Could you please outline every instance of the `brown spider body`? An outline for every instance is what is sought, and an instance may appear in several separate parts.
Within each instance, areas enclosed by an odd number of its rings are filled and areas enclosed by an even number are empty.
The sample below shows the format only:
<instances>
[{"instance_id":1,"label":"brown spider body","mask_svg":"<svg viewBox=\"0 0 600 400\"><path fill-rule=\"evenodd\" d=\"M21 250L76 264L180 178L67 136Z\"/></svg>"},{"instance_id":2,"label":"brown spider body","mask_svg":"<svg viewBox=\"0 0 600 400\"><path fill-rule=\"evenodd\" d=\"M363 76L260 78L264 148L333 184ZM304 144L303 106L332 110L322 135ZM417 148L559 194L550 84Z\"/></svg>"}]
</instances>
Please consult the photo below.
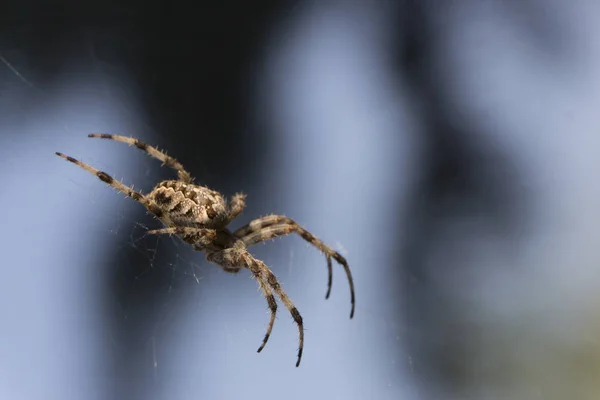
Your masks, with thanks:
<instances>
[{"instance_id":1,"label":"brown spider body","mask_svg":"<svg viewBox=\"0 0 600 400\"><path fill-rule=\"evenodd\" d=\"M224 198L220 193L205 187L195 185L174 180L162 181L147 195L147 199L155 205L155 211L159 212L161 220L168 226L181 226L218 229L223 228L227 225L229 215L226 202Z\"/></svg>"},{"instance_id":2,"label":"brown spider body","mask_svg":"<svg viewBox=\"0 0 600 400\"><path fill-rule=\"evenodd\" d=\"M345 258L325 244L290 218L276 215L269 215L255 220L233 232L225 227L242 212L245 206L245 194L237 193L228 203L221 193L193 183L193 178L178 161L155 148L137 139L118 135L102 134L90 134L89 137L109 139L133 145L177 171L179 179L160 182L147 196L138 192L116 180L109 175L73 158L60 153L55 154L95 175L104 182L142 204L167 227L161 229L151 230L147 234L175 234L199 251L204 251L208 260L217 264L226 272L237 273L243 268L249 269L257 281L266 299L271 313L265 336L258 352L264 348L270 336L276 316L277 306L274 293L279 297L289 311L299 330L299 346L296 367L300 364L303 350L304 338L303 319L291 300L281 287L272 271L261 261L253 257L246 249L250 246L280 236L296 232L306 241L313 245L325 254L328 268L328 286L326 298L330 295L332 280L332 258L344 268L350 286L351 300L351 319L354 313L355 301L353 278Z\"/></svg>"}]
</instances>

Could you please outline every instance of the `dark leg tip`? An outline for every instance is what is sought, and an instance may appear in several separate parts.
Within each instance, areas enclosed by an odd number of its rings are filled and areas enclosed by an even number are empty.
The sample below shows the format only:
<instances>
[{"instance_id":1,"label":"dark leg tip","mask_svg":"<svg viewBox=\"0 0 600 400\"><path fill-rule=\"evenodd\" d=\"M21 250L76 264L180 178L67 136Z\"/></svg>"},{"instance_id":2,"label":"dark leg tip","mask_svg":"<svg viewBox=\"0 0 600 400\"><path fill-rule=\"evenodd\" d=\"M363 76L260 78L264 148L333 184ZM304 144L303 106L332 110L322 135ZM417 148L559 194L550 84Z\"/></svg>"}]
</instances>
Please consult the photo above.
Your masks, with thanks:
<instances>
[{"instance_id":1,"label":"dark leg tip","mask_svg":"<svg viewBox=\"0 0 600 400\"><path fill-rule=\"evenodd\" d=\"M266 334L263 340L263 342L259 348L258 348L257 352L260 353L266 345L270 336L270 332ZM274 303L274 298L273 301Z\"/></svg>"},{"instance_id":2,"label":"dark leg tip","mask_svg":"<svg viewBox=\"0 0 600 400\"><path fill-rule=\"evenodd\" d=\"M302 355L303 350L301 349L299 349L298 353L298 357L296 365L297 368L299 366L301 361Z\"/></svg>"},{"instance_id":3,"label":"dark leg tip","mask_svg":"<svg viewBox=\"0 0 600 400\"><path fill-rule=\"evenodd\" d=\"M328 271L328 275L327 292L325 298L326 299L328 299L330 295L332 287L332 265L331 256L327 255L326 256Z\"/></svg>"},{"instance_id":4,"label":"dark leg tip","mask_svg":"<svg viewBox=\"0 0 600 400\"><path fill-rule=\"evenodd\" d=\"M55 152L56 155L69 161L73 163L77 163L77 160L69 156L65 155L64 154L59 152Z\"/></svg>"},{"instance_id":5,"label":"dark leg tip","mask_svg":"<svg viewBox=\"0 0 600 400\"><path fill-rule=\"evenodd\" d=\"M93 134L88 134L88 138L94 138L111 139L112 137L112 135L110 134L105 134L91 133Z\"/></svg>"}]
</instances>

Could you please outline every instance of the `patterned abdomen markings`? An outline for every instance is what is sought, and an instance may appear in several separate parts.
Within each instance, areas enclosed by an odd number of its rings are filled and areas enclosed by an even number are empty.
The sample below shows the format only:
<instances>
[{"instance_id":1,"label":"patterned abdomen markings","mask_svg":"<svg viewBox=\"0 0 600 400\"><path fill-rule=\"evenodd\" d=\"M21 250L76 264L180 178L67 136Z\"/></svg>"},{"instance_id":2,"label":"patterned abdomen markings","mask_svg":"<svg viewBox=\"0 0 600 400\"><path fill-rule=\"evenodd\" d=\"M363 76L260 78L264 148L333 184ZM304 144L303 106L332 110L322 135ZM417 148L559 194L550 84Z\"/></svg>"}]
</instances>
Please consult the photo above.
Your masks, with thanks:
<instances>
[{"instance_id":1,"label":"patterned abdomen markings","mask_svg":"<svg viewBox=\"0 0 600 400\"><path fill-rule=\"evenodd\" d=\"M204 187L172 180L162 182L154 188L154 190L147 196L150 200L155 202L158 207L163 211L163 215L169 219L171 223L180 226L199 226L215 228L222 227L227 223L227 210L224 198L217 192Z\"/></svg>"}]
</instances>

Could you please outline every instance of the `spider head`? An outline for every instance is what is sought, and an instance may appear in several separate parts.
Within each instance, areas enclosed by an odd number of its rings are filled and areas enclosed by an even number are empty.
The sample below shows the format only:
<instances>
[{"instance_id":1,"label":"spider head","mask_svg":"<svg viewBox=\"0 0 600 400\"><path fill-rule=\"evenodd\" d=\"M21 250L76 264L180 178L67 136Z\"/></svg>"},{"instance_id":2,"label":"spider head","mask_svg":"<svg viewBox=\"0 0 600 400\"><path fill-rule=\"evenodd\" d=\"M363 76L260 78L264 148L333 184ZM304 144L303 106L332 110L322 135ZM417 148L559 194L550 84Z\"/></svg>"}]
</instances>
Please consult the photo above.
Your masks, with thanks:
<instances>
[{"instance_id":1,"label":"spider head","mask_svg":"<svg viewBox=\"0 0 600 400\"><path fill-rule=\"evenodd\" d=\"M224 198L220 193L205 187L187 183L180 181L171 180L159 183L148 196L149 200L155 205L155 210L150 210L166 223L170 222L177 226L186 226L203 227L216 229L225 227L228 221L228 212L226 202Z\"/></svg>"}]
</instances>

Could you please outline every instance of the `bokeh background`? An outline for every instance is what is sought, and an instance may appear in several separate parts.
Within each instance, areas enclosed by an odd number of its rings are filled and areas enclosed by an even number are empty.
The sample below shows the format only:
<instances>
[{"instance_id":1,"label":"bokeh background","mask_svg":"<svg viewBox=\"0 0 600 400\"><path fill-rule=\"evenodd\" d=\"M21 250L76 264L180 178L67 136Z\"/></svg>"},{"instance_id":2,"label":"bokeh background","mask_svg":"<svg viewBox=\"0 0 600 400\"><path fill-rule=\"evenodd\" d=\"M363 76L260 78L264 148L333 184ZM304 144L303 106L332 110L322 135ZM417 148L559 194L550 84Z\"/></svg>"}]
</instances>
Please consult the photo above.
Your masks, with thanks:
<instances>
[{"instance_id":1,"label":"bokeh background","mask_svg":"<svg viewBox=\"0 0 600 400\"><path fill-rule=\"evenodd\" d=\"M0 399L600 399L600 183L600 6L591 1L345 1L163 2L93 2L8 1L0 6L0 185L2 272L0 280ZM341 268L335 268L332 297L325 302L326 266L323 257L295 235L257 246L252 252L270 265L304 317L307 339L302 366L295 368L297 330L283 306L267 348L257 354L268 318L266 304L249 273L229 276L176 238L144 236L158 225L141 206L110 189L93 176L55 156L55 150L76 157L145 192L174 174L137 150L120 143L88 139L90 131L135 136L177 157L201 182L230 196L240 190L248 194L248 206L233 228L270 212L292 217L348 257L356 282L357 312L351 321L348 287Z\"/></svg>"}]
</instances>

